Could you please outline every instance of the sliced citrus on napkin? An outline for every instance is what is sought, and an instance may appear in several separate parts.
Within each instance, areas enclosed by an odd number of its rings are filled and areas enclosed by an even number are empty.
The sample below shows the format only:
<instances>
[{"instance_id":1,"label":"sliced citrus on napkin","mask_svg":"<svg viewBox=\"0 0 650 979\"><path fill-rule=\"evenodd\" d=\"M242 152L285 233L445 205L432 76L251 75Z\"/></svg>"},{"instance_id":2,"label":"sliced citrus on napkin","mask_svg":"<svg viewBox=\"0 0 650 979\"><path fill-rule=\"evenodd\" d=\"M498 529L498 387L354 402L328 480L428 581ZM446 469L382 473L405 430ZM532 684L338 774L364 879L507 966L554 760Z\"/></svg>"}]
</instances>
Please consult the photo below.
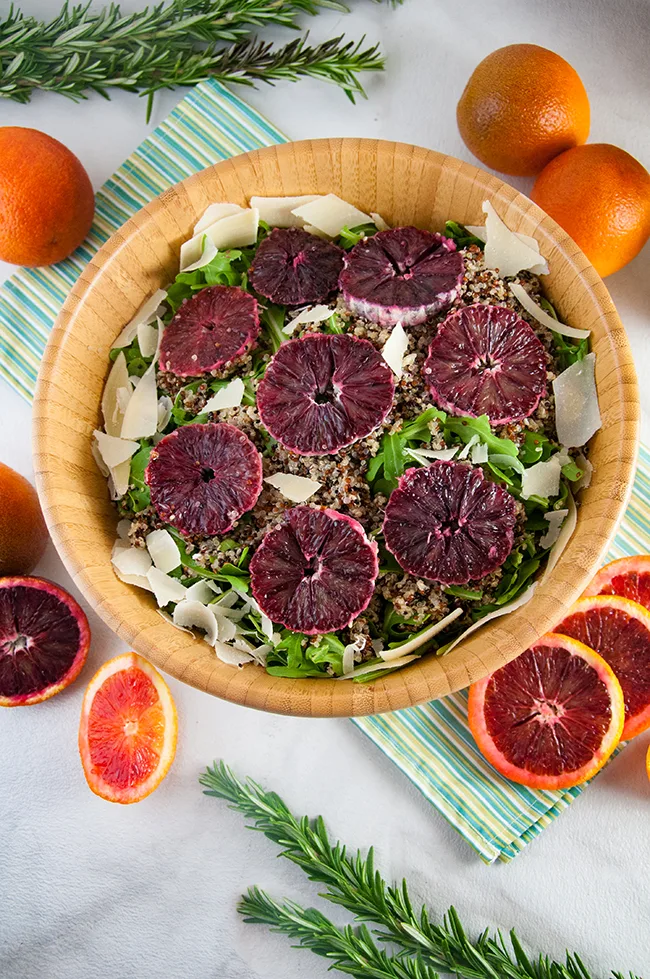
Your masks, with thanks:
<instances>
[{"instance_id":1,"label":"sliced citrus on napkin","mask_svg":"<svg viewBox=\"0 0 650 979\"><path fill-rule=\"evenodd\" d=\"M650 610L650 555L636 555L621 558L610 562L601 569L584 592L584 596L593 596L603 594L621 596L636 602Z\"/></svg>"},{"instance_id":2,"label":"sliced citrus on napkin","mask_svg":"<svg viewBox=\"0 0 650 979\"><path fill-rule=\"evenodd\" d=\"M627 598L611 595L600 595L593 597L583 597L574 604L565 619L556 626L556 632L569 636L589 646L601 655L613 669L619 681L624 694L626 715L622 738L628 740L650 727L650 612L641 605Z\"/></svg>"},{"instance_id":3,"label":"sliced citrus on napkin","mask_svg":"<svg viewBox=\"0 0 650 979\"><path fill-rule=\"evenodd\" d=\"M619 741L624 722L624 703L621 688L612 670L600 656L582 643L562 635L548 634L519 657L490 676L472 685L469 694L469 725L479 748L489 762L508 779L537 789L562 789L582 783L593 776L605 764Z\"/></svg>"},{"instance_id":4,"label":"sliced citrus on napkin","mask_svg":"<svg viewBox=\"0 0 650 979\"><path fill-rule=\"evenodd\" d=\"M117 657L104 664L92 679L84 695L79 732L79 748L85 776L92 791L108 801L126 804L140 801L157 787L167 774L175 755L177 736L177 719L175 705L168 687L162 677L148 661L132 652Z\"/></svg>"}]
</instances>

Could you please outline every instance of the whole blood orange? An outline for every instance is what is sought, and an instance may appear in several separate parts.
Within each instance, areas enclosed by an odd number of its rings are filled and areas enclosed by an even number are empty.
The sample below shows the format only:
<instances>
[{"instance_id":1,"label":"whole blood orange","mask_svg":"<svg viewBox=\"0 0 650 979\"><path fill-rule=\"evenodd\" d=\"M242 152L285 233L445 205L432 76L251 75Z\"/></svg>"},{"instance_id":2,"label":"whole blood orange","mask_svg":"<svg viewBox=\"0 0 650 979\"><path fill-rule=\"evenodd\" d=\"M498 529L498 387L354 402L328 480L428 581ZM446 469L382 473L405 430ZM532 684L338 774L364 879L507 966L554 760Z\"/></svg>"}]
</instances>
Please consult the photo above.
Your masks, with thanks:
<instances>
[{"instance_id":1,"label":"whole blood orange","mask_svg":"<svg viewBox=\"0 0 650 979\"><path fill-rule=\"evenodd\" d=\"M500 773L511 780L530 787L544 789L560 789L577 785L592 777L607 761L620 739L624 716L623 694L613 671L601 657L583 644L562 635L547 634L515 660L488 677L472 685L469 694L469 724L478 746L484 756Z\"/></svg>"},{"instance_id":2,"label":"whole blood orange","mask_svg":"<svg viewBox=\"0 0 650 979\"><path fill-rule=\"evenodd\" d=\"M167 774L175 755L177 736L177 719L175 706L167 684L151 664L136 653L130 652L117 657L104 664L90 682L83 701L79 733L79 749L85 775L92 792L109 801L125 804L138 802L153 791Z\"/></svg>"},{"instance_id":3,"label":"whole blood orange","mask_svg":"<svg viewBox=\"0 0 650 979\"><path fill-rule=\"evenodd\" d=\"M513 44L492 52L474 69L457 106L457 122L462 139L473 154L485 165L503 173L514 175L536 175L556 155L587 140L590 126L590 108L587 94L579 76L569 63L550 50L531 44Z\"/></svg>"},{"instance_id":4,"label":"whole blood orange","mask_svg":"<svg viewBox=\"0 0 650 979\"><path fill-rule=\"evenodd\" d=\"M38 130L20 127L0 127L0 260L26 266L41 266L53 264L66 258L85 238L91 225L94 211L94 193L88 176L78 158L59 141Z\"/></svg>"},{"instance_id":5,"label":"whole blood orange","mask_svg":"<svg viewBox=\"0 0 650 979\"><path fill-rule=\"evenodd\" d=\"M622 737L627 740L650 728L650 612L638 603L626 598L613 595L602 594L597 596L580 598L571 608L565 619L557 625L556 632L572 637L594 649L607 661L619 680L625 699L625 724Z\"/></svg>"},{"instance_id":6,"label":"whole blood orange","mask_svg":"<svg viewBox=\"0 0 650 979\"><path fill-rule=\"evenodd\" d=\"M48 534L36 492L30 483L21 475L0 462L0 575L27 574L32 571L42 556L48 540Z\"/></svg>"},{"instance_id":7,"label":"whole blood orange","mask_svg":"<svg viewBox=\"0 0 650 979\"><path fill-rule=\"evenodd\" d=\"M638 161L624 150L609 144L590 144L571 149L552 160L538 176L531 194L532 199L557 222L573 238L602 277L617 271L638 254L650 235L650 174Z\"/></svg>"},{"instance_id":8,"label":"whole blood orange","mask_svg":"<svg viewBox=\"0 0 650 979\"><path fill-rule=\"evenodd\" d=\"M77 677L85 662L90 644L90 632L86 616L74 598L54 583L34 577L0 577L0 706L11 707L35 704L50 698L64 689Z\"/></svg>"}]
</instances>

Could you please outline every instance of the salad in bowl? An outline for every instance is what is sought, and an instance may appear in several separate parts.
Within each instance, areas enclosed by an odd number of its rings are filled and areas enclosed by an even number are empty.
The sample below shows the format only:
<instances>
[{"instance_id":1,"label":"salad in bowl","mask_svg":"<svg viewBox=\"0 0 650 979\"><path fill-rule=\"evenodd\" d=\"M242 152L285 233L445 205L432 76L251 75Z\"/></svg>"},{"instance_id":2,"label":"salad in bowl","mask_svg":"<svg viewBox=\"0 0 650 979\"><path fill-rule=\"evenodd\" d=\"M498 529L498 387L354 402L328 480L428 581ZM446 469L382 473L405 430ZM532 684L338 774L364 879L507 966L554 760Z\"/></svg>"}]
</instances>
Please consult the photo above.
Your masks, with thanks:
<instances>
[{"instance_id":1,"label":"salad in bowl","mask_svg":"<svg viewBox=\"0 0 650 979\"><path fill-rule=\"evenodd\" d=\"M576 526L576 494L592 478L588 442L601 424L588 331L562 324L544 293L543 279L550 269L534 238L513 233L486 199L484 226L467 228L450 218L439 231L388 226L379 214L367 214L333 194L251 199L248 207L220 201L209 206L180 252L180 268L173 282L155 292L116 338L102 401L104 427L93 435L93 453L108 482L118 522L111 563L118 578L150 593L161 615L178 628L203 635L221 661L234 668L249 664L281 678L332 678L365 683L429 653L442 656L473 629L524 604L554 565Z\"/></svg>"}]
</instances>

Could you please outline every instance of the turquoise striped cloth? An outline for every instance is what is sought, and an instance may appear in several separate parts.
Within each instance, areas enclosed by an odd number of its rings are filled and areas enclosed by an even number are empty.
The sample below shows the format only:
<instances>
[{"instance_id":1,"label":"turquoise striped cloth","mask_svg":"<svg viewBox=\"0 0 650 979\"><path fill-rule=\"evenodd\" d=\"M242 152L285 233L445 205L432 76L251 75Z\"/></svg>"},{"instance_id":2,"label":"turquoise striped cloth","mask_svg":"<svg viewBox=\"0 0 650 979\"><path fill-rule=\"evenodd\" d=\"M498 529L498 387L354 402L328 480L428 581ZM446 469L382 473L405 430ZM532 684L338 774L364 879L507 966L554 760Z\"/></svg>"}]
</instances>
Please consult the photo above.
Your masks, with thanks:
<instances>
[{"instance_id":1,"label":"turquoise striped cloth","mask_svg":"<svg viewBox=\"0 0 650 979\"><path fill-rule=\"evenodd\" d=\"M285 137L253 109L216 82L208 81L197 86L104 185L97 195L96 218L87 240L71 257L53 268L18 271L0 289L0 375L29 401L32 397L39 365L49 331L68 291L97 248L139 208L167 187L213 163L245 151L284 141ZM583 789L560 792L534 792L503 779L485 762L475 746L466 721L466 693L460 693L418 708L353 721L403 772L486 862L511 859L564 809ZM650 536L647 515L650 510L650 454L643 448L633 497L610 557L650 551Z\"/></svg>"}]
</instances>

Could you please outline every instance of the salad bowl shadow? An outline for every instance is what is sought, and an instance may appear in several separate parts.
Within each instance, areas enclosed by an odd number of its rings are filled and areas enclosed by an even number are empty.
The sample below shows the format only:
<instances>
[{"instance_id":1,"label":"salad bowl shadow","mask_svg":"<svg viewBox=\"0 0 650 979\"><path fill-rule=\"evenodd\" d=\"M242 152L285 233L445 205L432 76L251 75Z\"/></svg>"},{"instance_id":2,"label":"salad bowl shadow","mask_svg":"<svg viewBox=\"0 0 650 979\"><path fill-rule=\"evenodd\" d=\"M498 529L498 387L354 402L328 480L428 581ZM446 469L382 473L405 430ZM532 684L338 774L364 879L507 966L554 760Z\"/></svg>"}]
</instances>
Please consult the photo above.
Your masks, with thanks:
<instances>
[{"instance_id":1,"label":"salad bowl shadow","mask_svg":"<svg viewBox=\"0 0 650 979\"><path fill-rule=\"evenodd\" d=\"M64 563L90 604L124 641L172 676L218 697L261 710L301 716L351 716L390 711L436 699L480 679L514 658L558 622L589 582L606 553L630 495L637 453L639 408L635 370L625 331L605 286L584 255L562 229L527 198L492 175L452 157L407 144L350 138L289 143L251 152L214 165L173 186L142 209L103 245L81 274L56 321L43 359L34 405L34 461L39 494L50 532ZM441 658L429 653L401 669L366 684L345 680L276 678L254 664L238 669L220 662L207 644L175 629L157 613L151 595L116 579L110 561L117 519L105 482L91 455L91 432L100 425L102 392L109 367L109 352L116 337L146 299L176 275L180 246L205 208L215 200L247 204L250 196L321 194L333 192L367 212L379 212L389 223L441 230L447 218L470 226L483 223L481 204L488 197L510 229L536 237L551 270L544 280L545 291L566 323L591 330L602 426L589 444L594 478L582 493L576 530L554 569L525 606L488 623Z\"/></svg>"}]
</instances>

